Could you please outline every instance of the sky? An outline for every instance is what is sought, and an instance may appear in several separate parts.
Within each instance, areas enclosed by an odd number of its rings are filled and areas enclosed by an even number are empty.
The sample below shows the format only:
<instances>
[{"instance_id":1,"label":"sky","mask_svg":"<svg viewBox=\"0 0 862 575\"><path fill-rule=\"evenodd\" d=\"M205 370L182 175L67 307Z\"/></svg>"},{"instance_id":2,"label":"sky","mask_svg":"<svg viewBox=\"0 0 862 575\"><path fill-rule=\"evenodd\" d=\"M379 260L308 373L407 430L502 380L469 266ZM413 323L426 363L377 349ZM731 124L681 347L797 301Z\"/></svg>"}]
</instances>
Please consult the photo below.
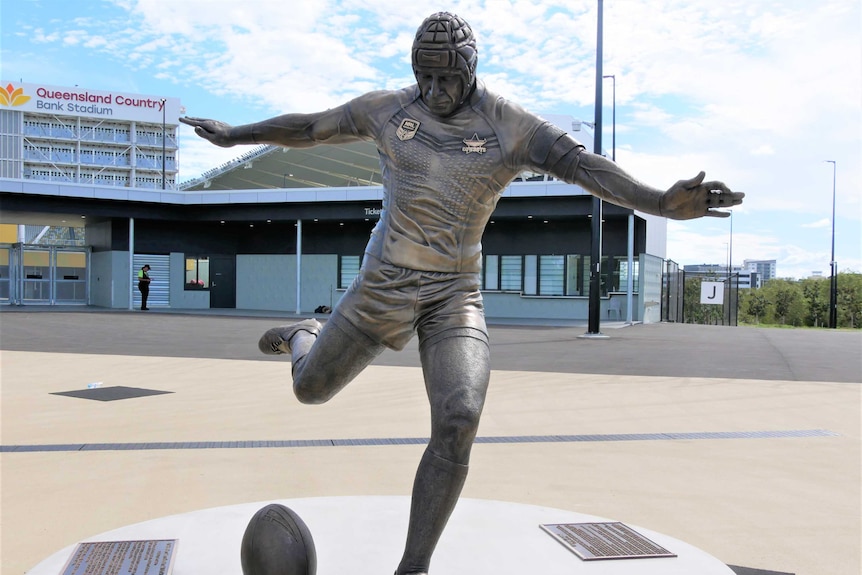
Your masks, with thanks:
<instances>
[{"instance_id":1,"label":"sky","mask_svg":"<svg viewBox=\"0 0 862 575\"><path fill-rule=\"evenodd\" d=\"M605 0L603 15L603 74L615 76L603 82L603 147L615 154L619 165L641 181L662 189L705 170L708 179L724 181L732 190L746 192L745 202L733 210L733 217L668 222L667 257L681 265L706 263L742 265L743 260L777 260L777 276L803 279L817 272L829 276L833 230L838 271L862 272L862 2L858 0ZM370 90L399 88L414 83L409 56L415 28L430 14L444 9L465 18L476 34L479 52L478 76L494 91L536 113L569 115L589 122L595 121L597 0L451 0L445 3L393 0L0 0L0 80L180 98L188 115L215 118L237 126L284 113L321 111ZM249 150L245 147L221 149L202 141L184 124L180 130L180 181L187 181Z\"/></svg>"}]
</instances>

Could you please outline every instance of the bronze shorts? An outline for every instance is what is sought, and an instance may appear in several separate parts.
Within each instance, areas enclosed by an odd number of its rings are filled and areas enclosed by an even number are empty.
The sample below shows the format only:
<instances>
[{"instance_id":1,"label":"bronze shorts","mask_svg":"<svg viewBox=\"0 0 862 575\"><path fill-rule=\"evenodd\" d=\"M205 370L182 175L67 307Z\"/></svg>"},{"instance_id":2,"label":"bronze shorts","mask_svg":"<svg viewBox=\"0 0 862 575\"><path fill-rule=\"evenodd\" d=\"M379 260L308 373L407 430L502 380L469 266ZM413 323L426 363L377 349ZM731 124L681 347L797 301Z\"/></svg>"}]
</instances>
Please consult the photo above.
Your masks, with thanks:
<instances>
[{"instance_id":1,"label":"bronze shorts","mask_svg":"<svg viewBox=\"0 0 862 575\"><path fill-rule=\"evenodd\" d=\"M415 333L419 335L420 345L432 343L451 336L467 334L488 341L482 297L480 291L480 273L431 272L408 269L384 263L366 255L362 268L351 286L338 303L332 315L336 324L343 318L374 341L396 350L402 350Z\"/></svg>"}]
</instances>

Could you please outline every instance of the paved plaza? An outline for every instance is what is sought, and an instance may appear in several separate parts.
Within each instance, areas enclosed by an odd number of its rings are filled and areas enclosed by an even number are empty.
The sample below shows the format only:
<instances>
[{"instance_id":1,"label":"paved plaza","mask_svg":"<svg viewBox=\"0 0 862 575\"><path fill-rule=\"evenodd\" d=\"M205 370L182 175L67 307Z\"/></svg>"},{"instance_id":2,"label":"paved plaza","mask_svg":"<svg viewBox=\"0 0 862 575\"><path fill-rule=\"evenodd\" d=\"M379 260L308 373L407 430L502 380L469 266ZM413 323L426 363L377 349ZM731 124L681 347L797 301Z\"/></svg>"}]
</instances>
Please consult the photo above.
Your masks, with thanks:
<instances>
[{"instance_id":1,"label":"paved plaza","mask_svg":"<svg viewBox=\"0 0 862 575\"><path fill-rule=\"evenodd\" d=\"M463 497L553 507L639 525L687 542L735 568L802 575L858 575L860 571L862 456L862 332L770 329L672 324L635 325L603 324L607 339L584 339L585 325L560 323L556 326L491 324L492 368L491 386ZM202 313L4 308L0 310L0 434L1 573L22 574L59 549L96 534L160 517L214 507L301 497L409 495L430 423L415 339L403 352L386 352L329 404L302 406L291 396L289 360L260 355L255 342L264 329L293 320L276 313L213 312ZM381 549L397 564L402 548Z\"/></svg>"}]
</instances>

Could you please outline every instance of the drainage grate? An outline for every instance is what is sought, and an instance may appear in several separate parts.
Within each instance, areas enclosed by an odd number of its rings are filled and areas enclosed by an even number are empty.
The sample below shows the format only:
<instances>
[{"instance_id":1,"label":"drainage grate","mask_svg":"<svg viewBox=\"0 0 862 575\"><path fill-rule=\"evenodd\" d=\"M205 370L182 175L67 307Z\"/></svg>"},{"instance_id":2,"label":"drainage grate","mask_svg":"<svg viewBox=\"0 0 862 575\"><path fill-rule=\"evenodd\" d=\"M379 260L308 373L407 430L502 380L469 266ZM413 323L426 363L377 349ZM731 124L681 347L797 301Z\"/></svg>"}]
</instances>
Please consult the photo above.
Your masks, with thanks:
<instances>
[{"instance_id":1,"label":"drainage grate","mask_svg":"<svg viewBox=\"0 0 862 575\"><path fill-rule=\"evenodd\" d=\"M100 401L112 401L172 393L172 392L122 386L113 386L109 387L101 387L63 392L56 392L50 394Z\"/></svg>"}]
</instances>

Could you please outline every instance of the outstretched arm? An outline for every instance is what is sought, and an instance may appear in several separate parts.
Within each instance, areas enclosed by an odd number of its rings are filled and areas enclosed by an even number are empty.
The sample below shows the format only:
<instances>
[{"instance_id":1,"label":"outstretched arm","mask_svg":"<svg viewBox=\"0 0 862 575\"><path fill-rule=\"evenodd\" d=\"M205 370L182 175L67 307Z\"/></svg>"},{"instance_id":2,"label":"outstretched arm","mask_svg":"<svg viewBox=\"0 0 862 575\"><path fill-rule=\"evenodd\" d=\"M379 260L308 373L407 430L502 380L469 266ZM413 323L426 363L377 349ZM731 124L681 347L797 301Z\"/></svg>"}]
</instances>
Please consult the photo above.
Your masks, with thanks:
<instances>
[{"instance_id":1,"label":"outstretched arm","mask_svg":"<svg viewBox=\"0 0 862 575\"><path fill-rule=\"evenodd\" d=\"M730 216L729 212L718 210L741 204L745 193L731 191L723 182L717 181L704 182L705 173L701 171L695 178L679 181L666 191L662 191L639 182L620 168L617 164L602 156L581 151L575 182L597 196L612 203L652 214L680 220L698 218L703 216L724 217Z\"/></svg>"},{"instance_id":2,"label":"outstretched arm","mask_svg":"<svg viewBox=\"0 0 862 575\"><path fill-rule=\"evenodd\" d=\"M581 144L560 129L546 123L533 136L528 146L529 159L533 166L549 173L564 181L578 184L594 195L614 204L652 214L674 219L691 219L705 216L726 217L730 214L717 209L741 204L745 194L729 190L724 183L716 181L704 182L704 172L690 179L679 181L666 191L651 187L638 181L613 162L602 156L586 152Z\"/></svg>"},{"instance_id":3,"label":"outstretched arm","mask_svg":"<svg viewBox=\"0 0 862 575\"><path fill-rule=\"evenodd\" d=\"M324 112L309 114L287 114L275 117L256 123L234 126L216 120L188 117L179 118L181 122L194 127L196 134L216 145L223 147L245 144L269 144L297 148L309 147L324 143L335 144L360 140L350 118L347 104Z\"/></svg>"}]
</instances>

